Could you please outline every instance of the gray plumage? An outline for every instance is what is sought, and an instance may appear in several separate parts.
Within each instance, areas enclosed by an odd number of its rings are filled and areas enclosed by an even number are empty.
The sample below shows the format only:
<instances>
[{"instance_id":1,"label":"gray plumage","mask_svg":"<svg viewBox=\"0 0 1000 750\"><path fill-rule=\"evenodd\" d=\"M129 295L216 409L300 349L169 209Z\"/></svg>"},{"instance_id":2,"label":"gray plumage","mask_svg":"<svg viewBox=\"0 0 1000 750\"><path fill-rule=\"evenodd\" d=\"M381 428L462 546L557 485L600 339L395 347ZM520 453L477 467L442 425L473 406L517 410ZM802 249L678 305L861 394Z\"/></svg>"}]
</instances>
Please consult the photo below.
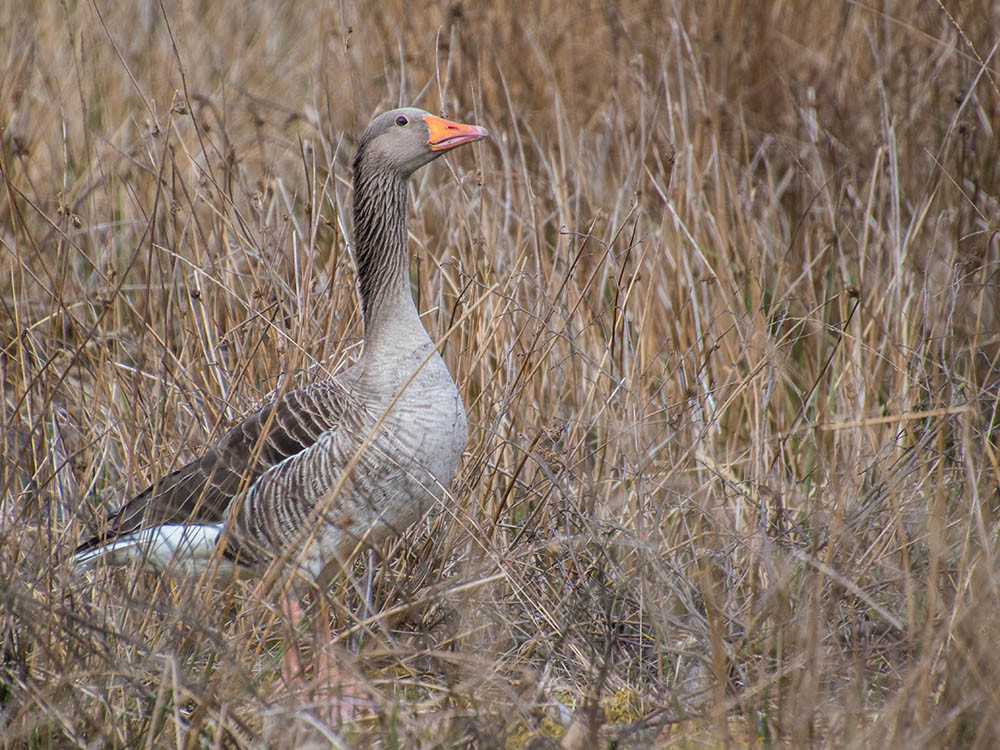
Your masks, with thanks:
<instances>
[{"instance_id":1,"label":"gray plumage","mask_svg":"<svg viewBox=\"0 0 1000 750\"><path fill-rule=\"evenodd\" d=\"M365 325L365 347L357 363L341 374L287 394L248 416L198 459L160 479L113 514L98 533L78 547L73 559L83 569L103 559L120 560L141 556L153 569L200 570L213 558L228 566L259 569L277 556L291 557L297 570L313 578L359 544L375 543L406 528L444 498L466 442L466 417L458 389L420 321L409 289L406 214L408 177L449 148L487 136L485 129L445 121L414 108L384 112L363 133L354 162L354 257L358 270L358 289Z\"/></svg>"}]
</instances>

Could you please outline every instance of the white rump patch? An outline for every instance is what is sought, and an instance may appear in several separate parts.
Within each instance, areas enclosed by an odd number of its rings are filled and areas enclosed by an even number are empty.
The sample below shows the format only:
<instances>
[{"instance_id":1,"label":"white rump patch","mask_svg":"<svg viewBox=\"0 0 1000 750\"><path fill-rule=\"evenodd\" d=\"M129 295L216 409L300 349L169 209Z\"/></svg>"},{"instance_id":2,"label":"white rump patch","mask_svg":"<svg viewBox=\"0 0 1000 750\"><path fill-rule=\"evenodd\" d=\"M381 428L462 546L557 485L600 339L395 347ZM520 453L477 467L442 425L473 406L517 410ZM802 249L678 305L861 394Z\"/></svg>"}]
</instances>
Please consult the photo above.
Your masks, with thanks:
<instances>
[{"instance_id":1,"label":"white rump patch","mask_svg":"<svg viewBox=\"0 0 1000 750\"><path fill-rule=\"evenodd\" d=\"M169 571L178 574L203 572L213 557L225 524L168 524L149 528L123 535L105 545L76 554L73 559L78 570L89 570L102 561L121 564L137 559L143 560L146 565L157 572ZM232 562L221 556L218 563L220 571L232 567Z\"/></svg>"}]
</instances>

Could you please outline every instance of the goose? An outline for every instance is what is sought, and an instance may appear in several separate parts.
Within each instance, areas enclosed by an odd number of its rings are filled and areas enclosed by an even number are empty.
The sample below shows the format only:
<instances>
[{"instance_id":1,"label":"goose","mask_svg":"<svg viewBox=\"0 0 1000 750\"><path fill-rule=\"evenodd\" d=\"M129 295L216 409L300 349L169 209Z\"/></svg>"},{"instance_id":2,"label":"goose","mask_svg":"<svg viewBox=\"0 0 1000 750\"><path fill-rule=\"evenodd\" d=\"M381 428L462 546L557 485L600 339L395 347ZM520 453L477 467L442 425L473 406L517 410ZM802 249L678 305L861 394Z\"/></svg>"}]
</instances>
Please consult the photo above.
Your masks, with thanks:
<instances>
[{"instance_id":1,"label":"goose","mask_svg":"<svg viewBox=\"0 0 1000 750\"><path fill-rule=\"evenodd\" d=\"M275 559L290 562L297 578L315 583L362 545L372 545L401 532L445 499L466 442L466 414L458 388L420 319L410 289L408 269L407 200L409 176L451 149L489 136L483 127L449 121L413 107L378 114L362 134L353 163L353 254L364 330L363 352L355 364L339 374L289 392L245 417L199 457L155 482L112 513L95 534L76 548L72 562L82 571L104 562L119 564L137 559L154 571L185 575L209 570L260 573ZM287 608L293 620L303 615L293 590Z\"/></svg>"}]
</instances>

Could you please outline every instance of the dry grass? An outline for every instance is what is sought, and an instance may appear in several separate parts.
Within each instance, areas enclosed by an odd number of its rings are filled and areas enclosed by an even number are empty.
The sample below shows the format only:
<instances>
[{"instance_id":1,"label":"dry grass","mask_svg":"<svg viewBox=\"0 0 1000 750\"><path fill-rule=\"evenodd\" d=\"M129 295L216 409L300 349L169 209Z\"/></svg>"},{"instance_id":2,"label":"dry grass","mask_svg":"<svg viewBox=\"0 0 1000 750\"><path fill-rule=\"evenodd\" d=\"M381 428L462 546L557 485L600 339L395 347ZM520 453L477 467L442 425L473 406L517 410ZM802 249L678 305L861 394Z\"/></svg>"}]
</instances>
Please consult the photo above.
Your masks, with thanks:
<instances>
[{"instance_id":1,"label":"dry grass","mask_svg":"<svg viewBox=\"0 0 1000 750\"><path fill-rule=\"evenodd\" d=\"M550 748L768 746L996 747L1000 741L1000 572L997 568L1000 153L1000 15L992 3L650 2L376 4L97 2L0 5L3 200L0 205L2 419L0 736L5 747L263 747ZM208 590L130 570L78 575L59 562L106 510L183 460L270 394L340 368L356 356L361 332L348 253L349 155L371 113L404 102L486 125L495 136L419 173L411 207L412 281L432 334L449 332L444 353L468 403L472 435L452 504L393 544L363 557L330 595L343 651L379 697L377 716L329 727L315 705L284 699L276 673L283 632L271 603L248 582Z\"/></svg>"}]
</instances>

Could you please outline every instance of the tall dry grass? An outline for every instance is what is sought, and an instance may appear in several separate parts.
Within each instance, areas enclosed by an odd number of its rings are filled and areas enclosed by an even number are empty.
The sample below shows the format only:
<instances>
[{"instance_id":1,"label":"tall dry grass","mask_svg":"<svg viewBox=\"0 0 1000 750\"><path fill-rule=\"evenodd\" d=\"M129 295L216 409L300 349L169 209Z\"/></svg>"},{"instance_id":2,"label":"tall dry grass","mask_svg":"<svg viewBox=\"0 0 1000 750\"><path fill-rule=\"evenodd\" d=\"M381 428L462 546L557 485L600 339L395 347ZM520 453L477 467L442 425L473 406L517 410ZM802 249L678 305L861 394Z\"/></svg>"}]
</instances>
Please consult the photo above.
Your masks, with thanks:
<instances>
[{"instance_id":1,"label":"tall dry grass","mask_svg":"<svg viewBox=\"0 0 1000 750\"><path fill-rule=\"evenodd\" d=\"M0 203L3 459L0 517L0 609L3 631L0 730L4 747L582 747L799 746L995 747L1000 740L997 549L1000 155L1000 13L994 3L690 2L336 3L6 3L0 10L3 199ZM64 556L112 506L185 460L270 394L337 370L357 356L361 335L348 250L351 152L371 114L402 102L487 125L494 137L418 173L411 199L411 279L429 331L448 336L443 352L469 406L471 438L452 502L400 539L360 558L323 601L335 617L338 655L372 691L377 711L343 726L329 720L322 698L291 700L277 675L282 648L309 647L309 634L288 640L273 604L248 581L227 586L158 578L140 570L70 571Z\"/></svg>"}]
</instances>

